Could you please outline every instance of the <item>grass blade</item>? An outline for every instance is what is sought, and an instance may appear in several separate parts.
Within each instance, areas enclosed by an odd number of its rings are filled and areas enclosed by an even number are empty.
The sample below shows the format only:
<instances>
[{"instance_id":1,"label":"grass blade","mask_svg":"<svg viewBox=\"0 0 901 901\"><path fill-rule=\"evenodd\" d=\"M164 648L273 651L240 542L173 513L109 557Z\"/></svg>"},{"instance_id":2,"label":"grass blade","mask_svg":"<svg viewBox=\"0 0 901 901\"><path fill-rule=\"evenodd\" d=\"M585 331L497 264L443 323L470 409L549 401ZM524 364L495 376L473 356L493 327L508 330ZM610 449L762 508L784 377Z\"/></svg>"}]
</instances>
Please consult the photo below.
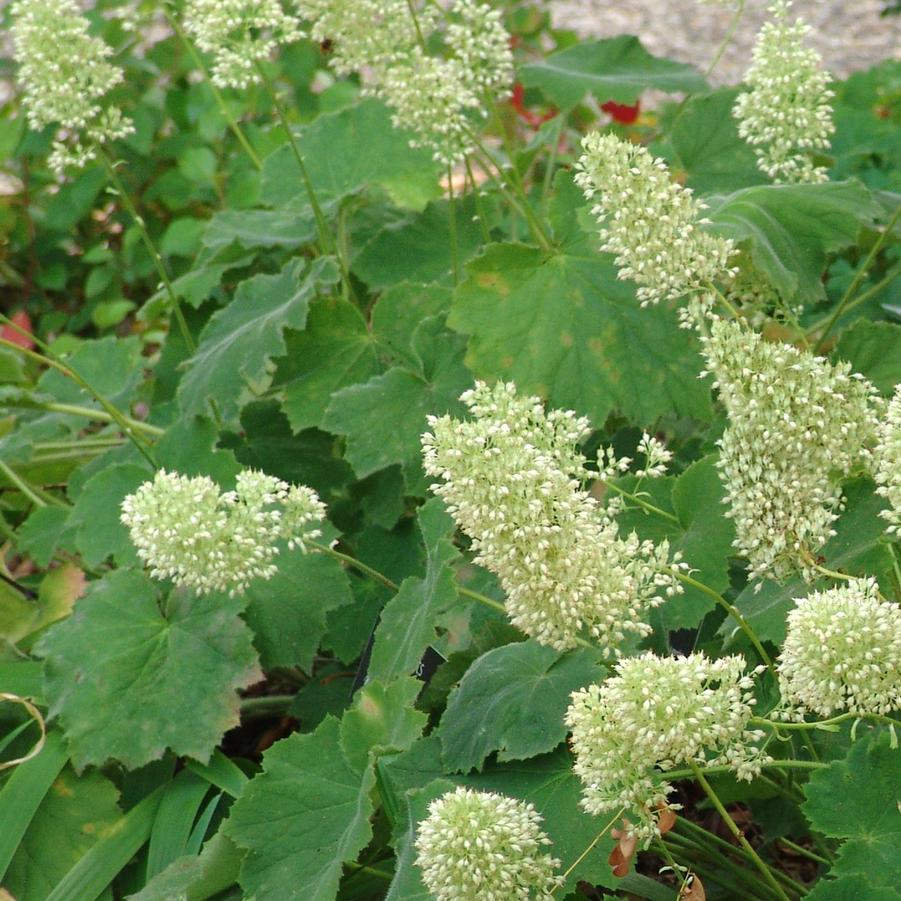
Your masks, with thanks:
<instances>
[{"instance_id":1,"label":"grass blade","mask_svg":"<svg viewBox=\"0 0 901 901\"><path fill-rule=\"evenodd\" d=\"M238 766L223 754L220 750L216 749L211 758L209 764L205 765L193 760L187 762L188 769L233 797L238 798L249 779Z\"/></svg>"},{"instance_id":2,"label":"grass blade","mask_svg":"<svg viewBox=\"0 0 901 901\"><path fill-rule=\"evenodd\" d=\"M173 861L186 853L186 847L191 834L193 825L204 799L210 788L209 782L188 770L182 770L165 788L151 833L149 843L146 877L148 881L161 872Z\"/></svg>"},{"instance_id":3,"label":"grass blade","mask_svg":"<svg viewBox=\"0 0 901 901\"><path fill-rule=\"evenodd\" d=\"M69 758L61 736L58 732L49 732L43 749L37 756L15 768L0 793L0 881L5 876L7 868L33 817L47 792Z\"/></svg>"}]
</instances>

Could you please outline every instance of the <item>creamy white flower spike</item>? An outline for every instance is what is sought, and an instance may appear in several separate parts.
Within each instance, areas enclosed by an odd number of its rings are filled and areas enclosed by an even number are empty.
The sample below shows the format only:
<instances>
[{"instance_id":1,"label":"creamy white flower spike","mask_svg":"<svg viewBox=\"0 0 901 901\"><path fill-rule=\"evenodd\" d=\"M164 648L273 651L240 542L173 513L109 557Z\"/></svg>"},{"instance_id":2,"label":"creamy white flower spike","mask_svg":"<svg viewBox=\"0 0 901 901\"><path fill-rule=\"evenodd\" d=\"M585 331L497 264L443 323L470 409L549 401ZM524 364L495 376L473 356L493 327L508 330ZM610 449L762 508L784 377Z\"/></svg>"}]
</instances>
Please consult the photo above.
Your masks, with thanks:
<instances>
[{"instance_id":1,"label":"creamy white flower spike","mask_svg":"<svg viewBox=\"0 0 901 901\"><path fill-rule=\"evenodd\" d=\"M759 773L764 757L754 745L764 734L748 728L754 705L754 673L745 674L745 661L740 655L711 660L701 653L683 657L661 658L650 652L618 662L615 675L602 683L574 692L566 717L576 758L574 770L584 784L581 805L592 815L627 808L639 817L629 831L647 843L657 834L657 815L666 805L671 786L659 772L685 765L728 766L740 779L749 780Z\"/></svg>"},{"instance_id":2,"label":"creamy white flower spike","mask_svg":"<svg viewBox=\"0 0 901 901\"><path fill-rule=\"evenodd\" d=\"M830 102L834 94L829 88L830 76L822 67L822 58L817 51L804 45L804 38L811 28L800 19L791 24L786 21L791 2L778 0L768 8L773 18L762 27L752 53L753 62L744 78L750 90L739 95L732 112L739 121L739 135L754 148L760 169L776 182L803 183L827 181L829 176L824 168L814 166L810 156L811 151L828 150L834 129Z\"/></svg>"},{"instance_id":3,"label":"creamy white flower spike","mask_svg":"<svg viewBox=\"0 0 901 901\"><path fill-rule=\"evenodd\" d=\"M302 35L298 18L284 11L282 0L187 0L184 11L184 24L187 31L195 40L199 48L213 55L212 81L220 87L244 88L259 81L258 64L267 60L279 46L298 40Z\"/></svg>"},{"instance_id":4,"label":"creamy white flower spike","mask_svg":"<svg viewBox=\"0 0 901 901\"><path fill-rule=\"evenodd\" d=\"M589 433L589 422L569 411L545 411L539 398L517 396L514 384L477 385L460 397L475 417L465 422L448 416L428 418L430 433L423 434L424 471L443 480L430 488L445 500L449 512L472 541L476 561L497 575L506 594L506 609L513 623L538 641L561 650L575 646L583 632L613 653L627 635L646 635L652 630L644 620L648 610L682 590L676 576L685 565L669 558L669 544L640 541L634 533L621 538L611 508L603 508L581 485L591 476L576 445Z\"/></svg>"},{"instance_id":5,"label":"creamy white flower spike","mask_svg":"<svg viewBox=\"0 0 901 901\"><path fill-rule=\"evenodd\" d=\"M880 515L888 521L888 534L901 534L901 385L897 385L892 399L888 405L885 418L879 427L879 438L874 455L875 461L874 476L878 486L877 491L889 503L889 509L881 511Z\"/></svg>"},{"instance_id":6,"label":"creamy white flower spike","mask_svg":"<svg viewBox=\"0 0 901 901\"><path fill-rule=\"evenodd\" d=\"M643 306L667 300L678 300L690 295L707 295L713 283L733 277L735 271L729 268L729 259L734 251L733 242L702 230L707 221L701 215L706 205L694 197L692 191L674 182L665 161L651 156L645 148L622 140L614 135L592 132L582 140L583 153L576 165L575 181L587 199L593 202L592 211L601 226L601 249L614 255L620 279L635 281L638 286L637 296Z\"/></svg>"},{"instance_id":7,"label":"creamy white flower spike","mask_svg":"<svg viewBox=\"0 0 901 901\"><path fill-rule=\"evenodd\" d=\"M797 606L788 615L786 638L778 664L780 688L783 700L790 706L786 718L801 719L807 712L827 718L840 712L886 714L901 707L901 606L880 599L875 579L859 579L795 600Z\"/></svg>"},{"instance_id":8,"label":"creamy white flower spike","mask_svg":"<svg viewBox=\"0 0 901 901\"><path fill-rule=\"evenodd\" d=\"M224 492L208 477L188 477L162 470L123 500L121 520L128 527L139 556L155 578L170 579L201 594L217 591L241 592L255 578L270 579L277 570L274 560L278 552L277 541L286 540L289 546L303 549L305 541L318 537L322 532L311 525L325 516L325 508L313 490L305 486L291 486L280 480L253 470L242 471L236 478L236 490Z\"/></svg>"},{"instance_id":9,"label":"creamy white flower spike","mask_svg":"<svg viewBox=\"0 0 901 901\"><path fill-rule=\"evenodd\" d=\"M541 819L532 805L498 794L459 787L430 803L428 816L418 824L415 844L417 855L416 863L423 871L423 882L436 901L552 901L552 892L564 882L553 872L561 863L542 850L552 843L541 829Z\"/></svg>"},{"instance_id":10,"label":"creamy white flower spike","mask_svg":"<svg viewBox=\"0 0 901 901\"><path fill-rule=\"evenodd\" d=\"M362 71L366 93L380 97L392 108L394 124L417 135L410 143L431 149L435 159L448 165L458 162L473 147L472 134L484 118L486 94L501 100L509 94L513 78L512 54L500 11L476 0L459 0L448 7L445 18L434 4L399 0L302 0L297 4L301 14L312 21L312 37L333 42L331 64L340 74ZM443 52L432 52L432 48L443 44Z\"/></svg>"},{"instance_id":11,"label":"creamy white flower spike","mask_svg":"<svg viewBox=\"0 0 901 901\"><path fill-rule=\"evenodd\" d=\"M784 579L798 572L808 579L815 579L814 555L834 533L832 526L842 506L841 481L859 468L867 468L876 438L880 400L874 387L845 363L836 364L781 342L771 343L739 322L716 319L711 322L709 337L702 338L704 355L728 415L728 425L720 441L719 470L737 536L733 546L750 562L749 578Z\"/></svg>"},{"instance_id":12,"label":"creamy white flower spike","mask_svg":"<svg viewBox=\"0 0 901 901\"><path fill-rule=\"evenodd\" d=\"M96 147L126 136L135 130L119 109L104 102L106 94L124 79L121 70L106 60L113 52L102 40L89 34L89 26L75 0L17 0L12 5L14 57L19 64L18 79L22 87L30 127L39 130L54 124L59 130L49 161L50 168L60 176L68 167L81 168L96 157Z\"/></svg>"}]
</instances>

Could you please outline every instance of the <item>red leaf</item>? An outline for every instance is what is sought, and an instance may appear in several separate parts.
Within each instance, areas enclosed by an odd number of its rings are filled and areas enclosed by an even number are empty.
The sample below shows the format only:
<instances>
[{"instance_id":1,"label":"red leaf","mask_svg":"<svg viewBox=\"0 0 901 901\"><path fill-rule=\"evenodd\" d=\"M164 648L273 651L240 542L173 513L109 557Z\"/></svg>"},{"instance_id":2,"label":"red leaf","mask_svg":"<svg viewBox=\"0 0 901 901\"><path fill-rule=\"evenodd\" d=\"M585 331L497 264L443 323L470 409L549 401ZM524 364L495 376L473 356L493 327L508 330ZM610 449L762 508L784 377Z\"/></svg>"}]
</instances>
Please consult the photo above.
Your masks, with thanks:
<instances>
[{"instance_id":1,"label":"red leaf","mask_svg":"<svg viewBox=\"0 0 901 901\"><path fill-rule=\"evenodd\" d=\"M637 119L640 112L640 100L633 105L620 104L613 101L609 101L601 105L601 109L609 114L615 122L625 125L633 124Z\"/></svg>"},{"instance_id":2,"label":"red leaf","mask_svg":"<svg viewBox=\"0 0 901 901\"><path fill-rule=\"evenodd\" d=\"M32 349L35 345L33 340L16 329L8 325L3 325L0 329L0 337L9 342L27 349ZM21 309L8 318L21 329L27 332L32 332L32 324L28 313Z\"/></svg>"}]
</instances>

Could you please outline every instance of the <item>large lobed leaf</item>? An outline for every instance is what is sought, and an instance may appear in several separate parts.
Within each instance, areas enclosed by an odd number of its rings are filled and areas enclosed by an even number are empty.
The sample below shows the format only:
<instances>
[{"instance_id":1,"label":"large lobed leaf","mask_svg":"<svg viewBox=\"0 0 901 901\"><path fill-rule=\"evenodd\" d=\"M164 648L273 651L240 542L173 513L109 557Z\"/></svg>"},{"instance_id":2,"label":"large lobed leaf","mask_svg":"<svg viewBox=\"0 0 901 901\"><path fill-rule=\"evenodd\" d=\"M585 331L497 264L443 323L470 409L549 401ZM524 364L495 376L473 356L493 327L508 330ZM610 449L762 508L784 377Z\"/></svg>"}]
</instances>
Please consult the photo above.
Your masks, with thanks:
<instances>
[{"instance_id":1,"label":"large lobed leaf","mask_svg":"<svg viewBox=\"0 0 901 901\"><path fill-rule=\"evenodd\" d=\"M697 92L707 88L706 81L692 66L649 55L636 37L625 35L609 39L581 42L571 47L551 54L541 61L524 66L520 69L520 79L525 86L539 87L548 98L562 109L572 109L588 94L592 94L600 102L610 100L633 104L643 91L650 88L670 92Z\"/></svg>"},{"instance_id":2,"label":"large lobed leaf","mask_svg":"<svg viewBox=\"0 0 901 901\"><path fill-rule=\"evenodd\" d=\"M158 758L167 750L206 761L226 730L238 723L238 691L261 678L249 630L239 617L242 601L222 595L199 597L177 591L170 594L161 611L159 591L143 574L121 569L92 584L70 618L52 627L36 648L45 661L45 690L51 716L60 719L76 769L115 760L132 769Z\"/></svg>"},{"instance_id":3,"label":"large lobed leaf","mask_svg":"<svg viewBox=\"0 0 901 901\"><path fill-rule=\"evenodd\" d=\"M228 306L214 314L202 332L196 353L188 361L177 393L183 415L218 415L225 424L237 426L240 409L269 384L269 361L286 353L284 331L288 328L300 330L305 326L309 304L314 297L334 284L339 276L337 266L331 258L319 258L307 268L302 261L292 260L276 275L257 275L241 283Z\"/></svg>"}]
</instances>

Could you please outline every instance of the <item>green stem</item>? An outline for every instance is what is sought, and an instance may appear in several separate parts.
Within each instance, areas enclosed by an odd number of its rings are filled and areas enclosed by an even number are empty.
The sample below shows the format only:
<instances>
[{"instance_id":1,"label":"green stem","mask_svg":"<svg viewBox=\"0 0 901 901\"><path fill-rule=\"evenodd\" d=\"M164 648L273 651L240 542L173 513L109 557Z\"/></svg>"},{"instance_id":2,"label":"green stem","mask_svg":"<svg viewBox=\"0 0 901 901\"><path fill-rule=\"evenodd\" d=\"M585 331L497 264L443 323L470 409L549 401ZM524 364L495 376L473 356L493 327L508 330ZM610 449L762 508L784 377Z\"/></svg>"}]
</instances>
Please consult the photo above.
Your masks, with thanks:
<instances>
[{"instance_id":1,"label":"green stem","mask_svg":"<svg viewBox=\"0 0 901 901\"><path fill-rule=\"evenodd\" d=\"M891 270L883 279L860 294L847 304L844 309L844 315L867 301L872 297L880 292L893 282L901 273L901 266ZM807 331L805 337L809 339L813 335L828 322L831 317L827 317L810 327Z\"/></svg>"},{"instance_id":2,"label":"green stem","mask_svg":"<svg viewBox=\"0 0 901 901\"><path fill-rule=\"evenodd\" d=\"M719 604L737 623L742 631L748 638L769 671L776 677L776 671L772 659L766 651L753 629L748 623L738 609L717 592L708 586L700 582L689 575L678 573L677 578L683 583L689 585L706 594Z\"/></svg>"},{"instance_id":3,"label":"green stem","mask_svg":"<svg viewBox=\"0 0 901 901\"><path fill-rule=\"evenodd\" d=\"M149 234L144 220L138 211L116 170L115 165L102 146L97 143L96 150L106 169L109 177L118 196L137 227L144 245L168 296L172 314L175 318L190 355L196 353L196 344L185 319L180 302L161 256Z\"/></svg>"},{"instance_id":4,"label":"green stem","mask_svg":"<svg viewBox=\"0 0 901 901\"><path fill-rule=\"evenodd\" d=\"M772 769L770 768L813 770L825 768L827 764L814 761L790 760L773 760L761 764L761 769ZM661 778L672 781L690 778L694 775L694 769L684 768L661 773ZM734 769L726 765L719 765L704 768L704 772L710 775L717 775L729 773L734 773Z\"/></svg>"},{"instance_id":5,"label":"green stem","mask_svg":"<svg viewBox=\"0 0 901 901\"><path fill-rule=\"evenodd\" d=\"M106 412L76 405L50 402L41 404L39 408L50 412L55 412L63 414L79 416L101 422L113 422L120 423L112 415ZM127 416L121 415L121 422L127 425L129 429L154 437L159 437L166 433L164 429L158 427Z\"/></svg>"},{"instance_id":6,"label":"green stem","mask_svg":"<svg viewBox=\"0 0 901 901\"><path fill-rule=\"evenodd\" d=\"M563 875L564 883L575 869L590 852L596 847L599 842L613 826L620 817L621 817L627 808L623 807L619 811L603 828L595 837L578 857L567 869ZM551 892L553 895L556 889Z\"/></svg>"},{"instance_id":7,"label":"green stem","mask_svg":"<svg viewBox=\"0 0 901 901\"><path fill-rule=\"evenodd\" d=\"M455 196L453 185L453 175L452 168L449 164L447 168L448 190L449 234L453 271L453 283L455 288L458 284L459 280L458 246L456 212Z\"/></svg>"},{"instance_id":8,"label":"green stem","mask_svg":"<svg viewBox=\"0 0 901 901\"><path fill-rule=\"evenodd\" d=\"M827 859L807 849L784 837L781 837L777 840L798 854L830 868L831 862Z\"/></svg>"},{"instance_id":9,"label":"green stem","mask_svg":"<svg viewBox=\"0 0 901 901\"><path fill-rule=\"evenodd\" d=\"M240 710L242 717L261 717L276 714L282 714L288 709L295 699L295 695L268 695L241 699Z\"/></svg>"},{"instance_id":10,"label":"green stem","mask_svg":"<svg viewBox=\"0 0 901 901\"><path fill-rule=\"evenodd\" d=\"M469 155L465 155L464 161L469 181L472 189L477 218L478 218L484 242L487 244L491 241L490 233L484 212L484 208L482 203L481 190L479 186L476 182Z\"/></svg>"},{"instance_id":11,"label":"green stem","mask_svg":"<svg viewBox=\"0 0 901 901\"><path fill-rule=\"evenodd\" d=\"M726 35L718 47L709 65L704 74L705 79L709 78L715 68L721 59L726 49L731 42L735 34L744 11L745 0L738 0L738 4L727 29Z\"/></svg>"},{"instance_id":12,"label":"green stem","mask_svg":"<svg viewBox=\"0 0 901 901\"><path fill-rule=\"evenodd\" d=\"M709 842L727 854L734 854L749 864L753 862L745 850L730 843L683 817L678 817L676 823L676 829L683 827L688 829L699 843ZM787 874L774 869L774 875L788 887L803 894L807 891L802 885L794 880Z\"/></svg>"},{"instance_id":13,"label":"green stem","mask_svg":"<svg viewBox=\"0 0 901 901\"><path fill-rule=\"evenodd\" d=\"M806 730L815 730L833 726L854 719L868 720L895 727L901 727L901 722L890 717L874 713L846 713L828 719L811 722L779 722L763 717L752 717L750 723L757 725L771 727L777 731Z\"/></svg>"},{"instance_id":14,"label":"green stem","mask_svg":"<svg viewBox=\"0 0 901 901\"><path fill-rule=\"evenodd\" d=\"M876 241L847 289L840 300L838 305L826 325L817 345L818 350L822 348L827 338L845 310L850 300L865 276L874 260L901 217L901 205L899 205L889 222Z\"/></svg>"},{"instance_id":15,"label":"green stem","mask_svg":"<svg viewBox=\"0 0 901 901\"><path fill-rule=\"evenodd\" d=\"M43 507L47 506L47 502L33 490L29 484L17 474L2 460L0 460L0 474L3 474L10 483L14 486L37 507Z\"/></svg>"},{"instance_id":16,"label":"green stem","mask_svg":"<svg viewBox=\"0 0 901 901\"><path fill-rule=\"evenodd\" d=\"M679 519L674 515L646 501L638 495L629 492L612 482L603 480L606 487L610 488L648 512L658 516L677 525L681 525Z\"/></svg>"},{"instance_id":17,"label":"green stem","mask_svg":"<svg viewBox=\"0 0 901 901\"><path fill-rule=\"evenodd\" d=\"M552 134L552 144L546 165L542 187L542 207L546 206L548 198L553 182L553 178L557 160L558 150L560 139L565 121L565 115L561 113L558 116L558 120L555 128Z\"/></svg>"},{"instance_id":18,"label":"green stem","mask_svg":"<svg viewBox=\"0 0 901 901\"><path fill-rule=\"evenodd\" d=\"M666 861L671 870L674 877L678 882L677 898L682 896L689 875L691 871L691 867L679 865L674 857L672 852L662 838L657 838L654 843ZM682 870L685 870L685 875L682 874Z\"/></svg>"},{"instance_id":19,"label":"green stem","mask_svg":"<svg viewBox=\"0 0 901 901\"><path fill-rule=\"evenodd\" d=\"M390 882L394 879L394 875L386 871L369 866L360 864L355 862L346 862L343 864L356 872L365 873Z\"/></svg>"},{"instance_id":20,"label":"green stem","mask_svg":"<svg viewBox=\"0 0 901 901\"><path fill-rule=\"evenodd\" d=\"M0 312L0 322L33 341L44 353L39 354L29 349L21 347L12 342L0 338L0 346L6 346L55 369L65 376L71 379L100 403L112 421L116 423L137 449L156 470L156 463L149 451L138 439L136 434L127 423L127 419L106 397L96 390L76 370L59 359L49 346L32 334L23 329ZM49 408L49 404L42 404L42 408ZM92 411L92 415L96 416L98 411Z\"/></svg>"},{"instance_id":21,"label":"green stem","mask_svg":"<svg viewBox=\"0 0 901 901\"><path fill-rule=\"evenodd\" d=\"M314 214L319 242L322 252L326 254L334 254L341 272L344 296L348 299L353 298L353 292L348 264L342 249L335 241L329 229L328 224L318 200L301 152L284 108L279 99L275 86L262 64L258 63L257 67L281 124L286 133L290 147L297 163L308 199Z\"/></svg>"},{"instance_id":22,"label":"green stem","mask_svg":"<svg viewBox=\"0 0 901 901\"><path fill-rule=\"evenodd\" d=\"M263 166L262 161L248 141L240 127L230 111L221 92L210 77L196 49L188 39L176 17L166 8L164 14L170 26L179 38L191 57L195 66L203 75L214 96L216 103L227 122L230 129L239 142L256 169L261 172Z\"/></svg>"},{"instance_id":23,"label":"green stem","mask_svg":"<svg viewBox=\"0 0 901 901\"><path fill-rule=\"evenodd\" d=\"M732 818L699 767L693 763L692 768L696 780L718 812L729 830L744 849L751 857L754 864L781 901L790 901L790 899L772 873L769 866L762 860Z\"/></svg>"}]
</instances>

